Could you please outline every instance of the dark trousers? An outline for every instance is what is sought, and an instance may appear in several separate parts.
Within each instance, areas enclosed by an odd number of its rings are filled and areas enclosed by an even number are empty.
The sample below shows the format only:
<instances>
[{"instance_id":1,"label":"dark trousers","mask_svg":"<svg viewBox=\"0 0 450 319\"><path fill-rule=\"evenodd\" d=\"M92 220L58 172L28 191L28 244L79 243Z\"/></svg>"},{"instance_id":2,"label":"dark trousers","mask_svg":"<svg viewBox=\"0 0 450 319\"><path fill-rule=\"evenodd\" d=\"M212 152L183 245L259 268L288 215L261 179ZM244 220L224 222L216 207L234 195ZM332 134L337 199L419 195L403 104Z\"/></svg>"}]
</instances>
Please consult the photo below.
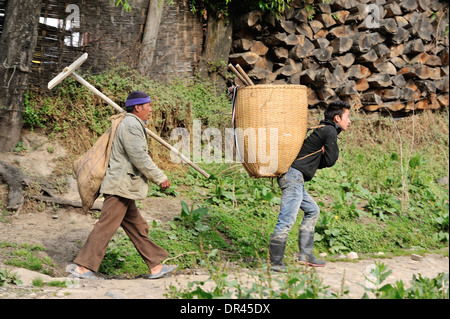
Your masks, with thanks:
<instances>
[{"instance_id":1,"label":"dark trousers","mask_svg":"<svg viewBox=\"0 0 450 319\"><path fill-rule=\"evenodd\" d=\"M100 218L94 227L83 247L74 261L78 265L85 267L93 271L97 271L104 257L108 243L117 230L120 225L129 237L148 267L150 269L158 265L168 256L168 252L150 240L148 234L148 226L139 211L134 200L132 200L112 195L106 195L102 209Z\"/></svg>"}]
</instances>

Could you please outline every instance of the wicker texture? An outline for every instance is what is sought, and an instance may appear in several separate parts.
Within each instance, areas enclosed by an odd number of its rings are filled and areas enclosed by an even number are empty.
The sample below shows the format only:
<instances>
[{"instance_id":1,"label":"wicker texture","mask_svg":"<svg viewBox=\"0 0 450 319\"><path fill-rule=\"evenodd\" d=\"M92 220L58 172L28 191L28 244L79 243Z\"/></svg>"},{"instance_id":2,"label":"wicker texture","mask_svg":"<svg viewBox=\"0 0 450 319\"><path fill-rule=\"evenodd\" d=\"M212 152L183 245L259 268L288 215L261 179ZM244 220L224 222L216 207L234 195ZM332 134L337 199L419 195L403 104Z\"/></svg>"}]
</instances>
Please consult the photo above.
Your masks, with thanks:
<instances>
[{"instance_id":1,"label":"wicker texture","mask_svg":"<svg viewBox=\"0 0 450 319\"><path fill-rule=\"evenodd\" d=\"M306 87L302 85L257 85L243 87L238 89L236 100L236 138L239 152L245 168L251 177L276 177L282 175L288 170L301 148L307 129L307 112L308 108Z\"/></svg>"}]
</instances>

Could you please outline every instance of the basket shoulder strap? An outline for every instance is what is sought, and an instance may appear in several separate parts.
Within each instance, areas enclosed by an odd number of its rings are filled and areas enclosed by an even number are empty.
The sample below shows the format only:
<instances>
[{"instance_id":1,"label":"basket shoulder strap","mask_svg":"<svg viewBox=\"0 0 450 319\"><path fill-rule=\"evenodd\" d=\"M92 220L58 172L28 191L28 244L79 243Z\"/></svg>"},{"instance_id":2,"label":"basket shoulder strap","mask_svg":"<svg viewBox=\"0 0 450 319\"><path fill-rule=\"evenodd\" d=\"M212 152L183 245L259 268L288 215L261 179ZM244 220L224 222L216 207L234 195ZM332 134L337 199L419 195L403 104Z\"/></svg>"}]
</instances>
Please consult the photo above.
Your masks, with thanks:
<instances>
[{"instance_id":1,"label":"basket shoulder strap","mask_svg":"<svg viewBox=\"0 0 450 319\"><path fill-rule=\"evenodd\" d=\"M304 156L295 160L296 161L301 160L308 157L316 154L322 151L322 149L320 149L314 152Z\"/></svg>"},{"instance_id":2,"label":"basket shoulder strap","mask_svg":"<svg viewBox=\"0 0 450 319\"><path fill-rule=\"evenodd\" d=\"M318 153L322 151L322 149L318 149L320 150L314 151L314 152L297 159L295 161L301 160L305 158L309 157ZM307 128L307 132L308 132L315 129L320 128L325 126L324 124L321 124Z\"/></svg>"},{"instance_id":3,"label":"basket shoulder strap","mask_svg":"<svg viewBox=\"0 0 450 319\"><path fill-rule=\"evenodd\" d=\"M324 124L321 124L307 128L307 131L313 130L319 128L323 127L326 125Z\"/></svg>"}]
</instances>

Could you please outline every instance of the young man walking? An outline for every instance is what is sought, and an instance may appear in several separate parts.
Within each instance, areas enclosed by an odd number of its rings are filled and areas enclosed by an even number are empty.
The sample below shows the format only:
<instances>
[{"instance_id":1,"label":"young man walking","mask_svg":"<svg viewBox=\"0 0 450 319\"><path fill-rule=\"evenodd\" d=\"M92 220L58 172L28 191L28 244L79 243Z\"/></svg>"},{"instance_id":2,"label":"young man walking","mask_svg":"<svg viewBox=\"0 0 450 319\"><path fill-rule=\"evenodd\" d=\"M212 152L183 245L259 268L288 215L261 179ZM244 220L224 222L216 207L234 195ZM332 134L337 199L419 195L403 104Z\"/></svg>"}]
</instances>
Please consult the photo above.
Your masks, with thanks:
<instances>
[{"instance_id":1,"label":"young man walking","mask_svg":"<svg viewBox=\"0 0 450 319\"><path fill-rule=\"evenodd\" d=\"M339 150L337 142L337 136L342 131L346 131L350 124L349 112L350 106L346 101L336 101L329 104L325 111L324 120L320 121L321 126L317 128L306 138L296 159L287 172L278 179L278 183L282 191L280 210L277 223L274 232L270 237L269 251L271 263L271 269L275 271L283 271L285 267L283 260L288 235L296 220L299 208L304 211L304 216L300 226L298 241L300 253L299 261L315 267L325 266L325 262L316 258L312 253L313 247L315 226L320 212L319 207L306 190L304 183L311 180L317 170L333 166L339 157Z\"/></svg>"},{"instance_id":2,"label":"young man walking","mask_svg":"<svg viewBox=\"0 0 450 319\"><path fill-rule=\"evenodd\" d=\"M155 164L148 153L148 138L145 130L145 126L151 115L150 97L141 91L132 91L126 101L126 107L127 113L117 129L113 143L108 168L100 189L105 198L100 218L94 227L83 247L74 261L78 266L71 270L72 275L80 278L99 279L94 273L98 270L105 253L109 241L121 225L150 270L149 279L156 279L176 269L176 265L164 265L160 263L168 256L168 252L151 241L148 235L148 225L141 215L136 205L135 200L146 198L148 191L148 180L166 189L170 187L170 181L165 175Z\"/></svg>"}]
</instances>

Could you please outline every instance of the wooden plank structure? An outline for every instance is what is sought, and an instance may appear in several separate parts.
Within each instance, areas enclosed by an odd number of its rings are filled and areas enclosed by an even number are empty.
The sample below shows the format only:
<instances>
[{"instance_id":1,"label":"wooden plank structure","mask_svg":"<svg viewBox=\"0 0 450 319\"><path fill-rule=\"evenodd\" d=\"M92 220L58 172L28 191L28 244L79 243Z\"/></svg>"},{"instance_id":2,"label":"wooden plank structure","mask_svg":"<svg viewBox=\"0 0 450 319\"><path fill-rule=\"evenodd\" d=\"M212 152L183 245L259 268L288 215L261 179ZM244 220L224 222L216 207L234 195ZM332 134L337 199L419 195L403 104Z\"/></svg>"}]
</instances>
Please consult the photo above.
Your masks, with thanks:
<instances>
[{"instance_id":1,"label":"wooden plank structure","mask_svg":"<svg viewBox=\"0 0 450 319\"><path fill-rule=\"evenodd\" d=\"M114 7L109 0L92 1L84 0L59 1L55 0L42 0L41 22L38 33L39 37L34 56L30 83L31 87L42 88L57 74L62 67L69 64L84 52L89 53L89 59L82 67L83 71L89 70L93 75L106 70L110 67L112 60L134 67L139 59L141 43L148 11L149 0L134 0L130 2L132 8L131 12L126 12L122 7ZM158 36L152 68L151 76L155 78L186 77L193 77L195 68L200 57L203 37L201 20L191 12L188 0L174 0L174 5L164 5ZM0 14L2 5L6 0L0 0ZM79 26L75 22L74 18L78 18ZM74 9L78 10L78 17Z\"/></svg>"},{"instance_id":2,"label":"wooden plank structure","mask_svg":"<svg viewBox=\"0 0 450 319\"><path fill-rule=\"evenodd\" d=\"M110 64L113 57L124 63L130 63L137 58L138 49L144 26L148 3L148 0L135 0L132 4L133 8L131 12L126 12L122 9L112 6L108 0L98 1L72 0L70 2L54 0L42 0L41 21L38 32L38 42L35 49L32 68L32 74L30 85L42 88L46 87L47 83L66 65L70 64L74 59L84 52L88 52L90 58L82 68L95 74L104 71Z\"/></svg>"},{"instance_id":3,"label":"wooden plank structure","mask_svg":"<svg viewBox=\"0 0 450 319\"><path fill-rule=\"evenodd\" d=\"M356 108L362 107L368 111L407 112L418 109L436 109L448 106L449 94L449 40L445 32L448 21L448 3L437 0L331 0L321 3L314 1L316 11L313 20L309 18L303 1L293 1L279 21L258 11L247 13L234 21L233 44L229 62L233 64L239 63L256 84L303 84L309 87L309 107L324 106L337 99L353 101Z\"/></svg>"}]
</instances>

